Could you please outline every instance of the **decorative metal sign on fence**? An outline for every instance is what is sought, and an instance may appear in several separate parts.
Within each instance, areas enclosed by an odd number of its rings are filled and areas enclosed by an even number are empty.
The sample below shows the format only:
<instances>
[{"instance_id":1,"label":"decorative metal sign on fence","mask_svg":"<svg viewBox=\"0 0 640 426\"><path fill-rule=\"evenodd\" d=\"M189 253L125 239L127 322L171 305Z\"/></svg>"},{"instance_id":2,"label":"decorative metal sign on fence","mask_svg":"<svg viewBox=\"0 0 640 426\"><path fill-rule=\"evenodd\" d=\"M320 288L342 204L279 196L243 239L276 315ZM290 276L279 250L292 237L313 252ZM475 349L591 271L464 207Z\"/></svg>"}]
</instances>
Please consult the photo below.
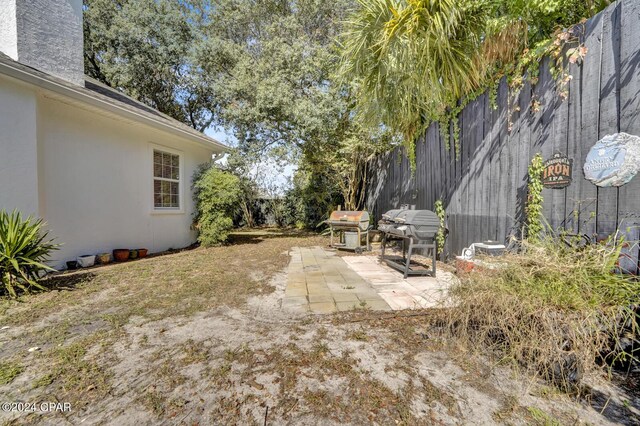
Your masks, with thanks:
<instances>
[{"instance_id":1,"label":"decorative metal sign on fence","mask_svg":"<svg viewBox=\"0 0 640 426\"><path fill-rule=\"evenodd\" d=\"M618 133L611 135L607 135L595 144L591 149L588 154L583 168L586 179L598 186L602 187L621 186L629 182L637 173L640 169L640 137L623 133Z\"/></svg>"},{"instance_id":2,"label":"decorative metal sign on fence","mask_svg":"<svg viewBox=\"0 0 640 426\"><path fill-rule=\"evenodd\" d=\"M571 184L572 178L572 171L573 161L565 155L557 153L552 157L544 162L543 177L542 182L544 187L560 189L566 187Z\"/></svg>"}]
</instances>

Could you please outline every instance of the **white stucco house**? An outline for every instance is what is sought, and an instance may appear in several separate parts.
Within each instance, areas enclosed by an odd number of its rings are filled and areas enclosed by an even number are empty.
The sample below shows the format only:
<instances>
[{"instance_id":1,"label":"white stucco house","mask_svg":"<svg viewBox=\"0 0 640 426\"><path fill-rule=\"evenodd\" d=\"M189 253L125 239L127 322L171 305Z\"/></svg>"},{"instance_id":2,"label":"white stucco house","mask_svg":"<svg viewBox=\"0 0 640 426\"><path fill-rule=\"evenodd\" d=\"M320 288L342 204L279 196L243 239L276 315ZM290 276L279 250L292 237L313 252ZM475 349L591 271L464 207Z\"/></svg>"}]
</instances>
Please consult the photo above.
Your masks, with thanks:
<instances>
[{"instance_id":1,"label":"white stucco house","mask_svg":"<svg viewBox=\"0 0 640 426\"><path fill-rule=\"evenodd\" d=\"M0 5L0 209L21 211L25 215L35 215L46 220L51 236L64 245L55 254L54 267L60 267L78 255L108 252L117 248L146 248L151 252L188 246L197 239L192 227L193 202L191 191L191 178L198 165L211 161L212 156L224 152L225 146L199 132L84 75L83 56L82 0L1 0Z\"/></svg>"}]
</instances>

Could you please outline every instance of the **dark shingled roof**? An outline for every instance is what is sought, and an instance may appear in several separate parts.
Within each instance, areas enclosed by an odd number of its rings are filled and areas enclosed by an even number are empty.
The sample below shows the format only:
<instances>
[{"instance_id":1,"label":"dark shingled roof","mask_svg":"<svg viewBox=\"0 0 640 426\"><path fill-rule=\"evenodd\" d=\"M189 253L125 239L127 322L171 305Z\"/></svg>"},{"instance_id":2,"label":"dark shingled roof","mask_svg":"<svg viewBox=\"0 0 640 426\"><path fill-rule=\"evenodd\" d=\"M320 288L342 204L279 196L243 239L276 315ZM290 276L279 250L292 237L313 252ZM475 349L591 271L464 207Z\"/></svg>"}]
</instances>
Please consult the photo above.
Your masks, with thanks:
<instances>
[{"instance_id":1,"label":"dark shingled roof","mask_svg":"<svg viewBox=\"0 0 640 426\"><path fill-rule=\"evenodd\" d=\"M145 117L161 124L188 134L201 140L204 140L225 150L226 146L189 126L162 113L126 95L121 92L85 75L85 83L84 87L72 83L58 77L56 77L14 60L0 51L0 65L6 65L30 75L43 80L54 83L67 89L82 93L94 99L99 100L128 111ZM0 73L3 73L1 66Z\"/></svg>"}]
</instances>

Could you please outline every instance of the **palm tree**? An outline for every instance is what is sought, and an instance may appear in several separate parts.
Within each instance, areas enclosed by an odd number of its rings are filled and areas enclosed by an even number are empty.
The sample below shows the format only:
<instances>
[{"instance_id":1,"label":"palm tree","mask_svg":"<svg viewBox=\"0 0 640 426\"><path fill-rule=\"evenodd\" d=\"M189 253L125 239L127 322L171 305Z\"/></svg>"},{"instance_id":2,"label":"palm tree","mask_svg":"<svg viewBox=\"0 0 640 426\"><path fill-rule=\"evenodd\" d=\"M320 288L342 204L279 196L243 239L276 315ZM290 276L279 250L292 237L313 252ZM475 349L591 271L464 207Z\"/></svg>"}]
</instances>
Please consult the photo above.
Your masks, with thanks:
<instances>
[{"instance_id":1,"label":"palm tree","mask_svg":"<svg viewBox=\"0 0 640 426\"><path fill-rule=\"evenodd\" d=\"M598 12L609 4L611 0L564 0L552 2L545 0L357 0L358 6L346 23L346 29L342 38L343 57L342 72L346 79L359 83L358 110L370 124L382 124L403 135L406 142L412 142L426 124L443 116L443 112L457 101L509 72L518 73L523 72L516 65L525 50L537 44L549 45L554 31L571 25Z\"/></svg>"},{"instance_id":2,"label":"palm tree","mask_svg":"<svg viewBox=\"0 0 640 426\"><path fill-rule=\"evenodd\" d=\"M420 123L427 123L438 115L446 105L478 86L480 78L479 66L476 58L485 21L482 11L463 2L452 0L358 0L359 7L347 22L342 44L343 50L343 74L360 82L360 90L358 98L360 110L371 123L383 123L411 139L420 129Z\"/></svg>"}]
</instances>

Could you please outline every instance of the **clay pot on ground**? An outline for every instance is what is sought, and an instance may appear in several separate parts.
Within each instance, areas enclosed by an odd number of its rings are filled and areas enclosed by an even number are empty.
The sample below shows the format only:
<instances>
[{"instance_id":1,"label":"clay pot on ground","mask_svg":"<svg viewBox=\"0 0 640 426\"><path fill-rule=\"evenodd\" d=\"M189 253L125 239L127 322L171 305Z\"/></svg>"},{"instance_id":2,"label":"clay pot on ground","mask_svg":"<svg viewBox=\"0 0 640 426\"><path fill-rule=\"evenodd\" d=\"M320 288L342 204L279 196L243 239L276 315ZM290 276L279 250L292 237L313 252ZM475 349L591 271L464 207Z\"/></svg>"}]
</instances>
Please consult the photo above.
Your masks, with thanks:
<instances>
[{"instance_id":1,"label":"clay pot on ground","mask_svg":"<svg viewBox=\"0 0 640 426\"><path fill-rule=\"evenodd\" d=\"M128 260L129 258L130 253L129 249L117 249L113 250L113 256L114 260L118 262L122 262Z\"/></svg>"},{"instance_id":2,"label":"clay pot on ground","mask_svg":"<svg viewBox=\"0 0 640 426\"><path fill-rule=\"evenodd\" d=\"M77 261L78 265L84 268L94 266L96 258L96 256L94 255L82 255L77 258Z\"/></svg>"},{"instance_id":3,"label":"clay pot on ground","mask_svg":"<svg viewBox=\"0 0 640 426\"><path fill-rule=\"evenodd\" d=\"M130 250L129 251L129 258L133 260L138 258L138 250L134 249Z\"/></svg>"},{"instance_id":4,"label":"clay pot on ground","mask_svg":"<svg viewBox=\"0 0 640 426\"><path fill-rule=\"evenodd\" d=\"M101 253L96 256L97 263L102 264L107 264L111 262L111 254L107 253Z\"/></svg>"},{"instance_id":5,"label":"clay pot on ground","mask_svg":"<svg viewBox=\"0 0 640 426\"><path fill-rule=\"evenodd\" d=\"M145 248L141 248L137 250L138 252L138 258L145 258L147 256L148 252L149 251Z\"/></svg>"}]
</instances>

